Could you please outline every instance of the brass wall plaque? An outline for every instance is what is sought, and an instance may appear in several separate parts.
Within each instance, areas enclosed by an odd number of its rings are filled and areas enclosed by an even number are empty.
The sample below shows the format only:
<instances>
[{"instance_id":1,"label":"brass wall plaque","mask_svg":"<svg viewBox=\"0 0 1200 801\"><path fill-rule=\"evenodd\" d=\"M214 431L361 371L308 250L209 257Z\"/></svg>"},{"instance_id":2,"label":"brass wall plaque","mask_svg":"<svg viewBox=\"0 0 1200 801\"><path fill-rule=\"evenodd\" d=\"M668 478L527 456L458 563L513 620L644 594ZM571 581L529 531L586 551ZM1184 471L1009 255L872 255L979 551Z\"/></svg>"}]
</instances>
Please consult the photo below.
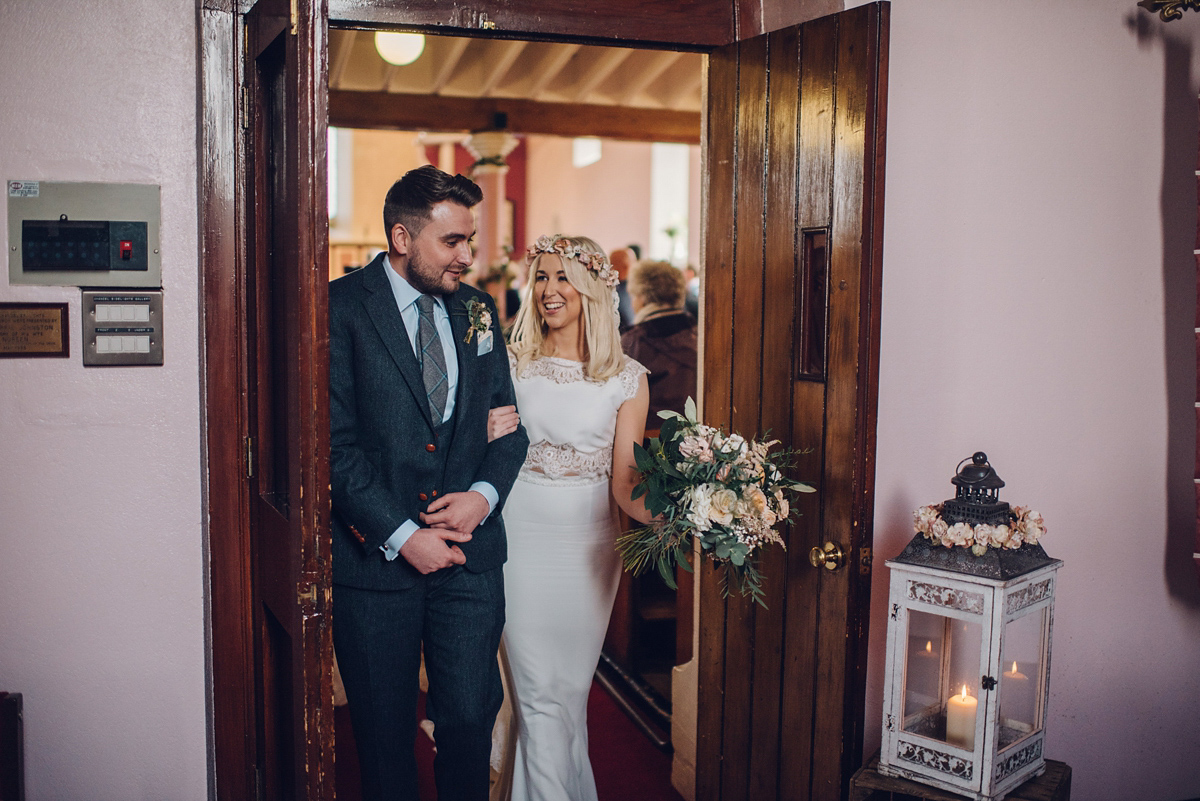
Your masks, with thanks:
<instances>
[{"instance_id":1,"label":"brass wall plaque","mask_svg":"<svg viewBox=\"0 0 1200 801\"><path fill-rule=\"evenodd\" d=\"M36 358L40 357L61 358L69 357L69 331L67 319L68 303L20 303L2 302L0 306L0 358Z\"/></svg>"}]
</instances>

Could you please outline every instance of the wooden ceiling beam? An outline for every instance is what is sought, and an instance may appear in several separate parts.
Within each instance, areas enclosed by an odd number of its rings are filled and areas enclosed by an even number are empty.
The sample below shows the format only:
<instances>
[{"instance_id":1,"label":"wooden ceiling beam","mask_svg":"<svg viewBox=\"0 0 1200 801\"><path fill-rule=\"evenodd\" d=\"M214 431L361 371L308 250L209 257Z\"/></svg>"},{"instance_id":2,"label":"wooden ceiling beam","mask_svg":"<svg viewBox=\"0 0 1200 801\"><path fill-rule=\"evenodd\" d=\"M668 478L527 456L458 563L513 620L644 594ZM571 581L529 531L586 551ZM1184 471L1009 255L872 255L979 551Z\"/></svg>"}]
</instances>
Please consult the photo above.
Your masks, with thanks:
<instances>
[{"instance_id":1,"label":"wooden ceiling beam","mask_svg":"<svg viewBox=\"0 0 1200 801\"><path fill-rule=\"evenodd\" d=\"M472 39L462 38L445 40L449 43L444 53L439 53L439 64L430 90L435 93L440 92L453 78L458 65L468 47L472 43Z\"/></svg>"},{"instance_id":2,"label":"wooden ceiling beam","mask_svg":"<svg viewBox=\"0 0 1200 801\"><path fill-rule=\"evenodd\" d=\"M491 72L480 87L480 95L489 96L508 74L513 65L526 47L528 42L519 40L511 40L502 43L499 54L489 65Z\"/></svg>"},{"instance_id":3,"label":"wooden ceiling beam","mask_svg":"<svg viewBox=\"0 0 1200 801\"><path fill-rule=\"evenodd\" d=\"M533 71L536 76L528 91L529 98L536 100L562 71L579 50L581 46L577 44L561 44L551 47L547 55L543 60Z\"/></svg>"},{"instance_id":4,"label":"wooden ceiling beam","mask_svg":"<svg viewBox=\"0 0 1200 801\"><path fill-rule=\"evenodd\" d=\"M679 51L660 51L655 54L638 74L626 81L619 101L623 104L628 104L643 92L671 66L684 56Z\"/></svg>"},{"instance_id":5,"label":"wooden ceiling beam","mask_svg":"<svg viewBox=\"0 0 1200 801\"><path fill-rule=\"evenodd\" d=\"M700 144L701 114L696 112L568 103L551 103L499 98L461 98L376 92L334 91L329 93L329 124L350 128L469 132L496 128L498 114L506 115L505 128L517 134L539 134L569 137L587 136L636 141L651 141Z\"/></svg>"},{"instance_id":6,"label":"wooden ceiling beam","mask_svg":"<svg viewBox=\"0 0 1200 801\"><path fill-rule=\"evenodd\" d=\"M683 77L675 82L667 93L662 97L663 105L668 108L676 107L684 103L689 96L698 92L703 81L705 70L702 68L686 72Z\"/></svg>"},{"instance_id":7,"label":"wooden ceiling beam","mask_svg":"<svg viewBox=\"0 0 1200 801\"><path fill-rule=\"evenodd\" d=\"M609 48L591 52L594 57L583 72L582 80L573 88L574 98L577 102L581 101L594 91L635 51L624 48Z\"/></svg>"}]
</instances>

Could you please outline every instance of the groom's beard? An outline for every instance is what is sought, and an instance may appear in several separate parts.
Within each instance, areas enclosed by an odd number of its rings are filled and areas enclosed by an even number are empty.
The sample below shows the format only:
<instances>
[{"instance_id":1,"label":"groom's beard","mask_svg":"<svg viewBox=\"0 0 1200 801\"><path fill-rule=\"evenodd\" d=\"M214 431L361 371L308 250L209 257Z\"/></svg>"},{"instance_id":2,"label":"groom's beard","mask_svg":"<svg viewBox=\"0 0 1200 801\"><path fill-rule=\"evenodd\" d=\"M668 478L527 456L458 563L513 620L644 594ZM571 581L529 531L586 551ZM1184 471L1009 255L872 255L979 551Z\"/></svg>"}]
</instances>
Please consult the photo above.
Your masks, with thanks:
<instances>
[{"instance_id":1,"label":"groom's beard","mask_svg":"<svg viewBox=\"0 0 1200 801\"><path fill-rule=\"evenodd\" d=\"M452 294L458 290L462 274L466 273L464 268L457 268L452 265L444 267L437 267L430 264L423 258L417 248L413 248L408 255L408 279L411 286L423 294L446 296Z\"/></svg>"}]
</instances>

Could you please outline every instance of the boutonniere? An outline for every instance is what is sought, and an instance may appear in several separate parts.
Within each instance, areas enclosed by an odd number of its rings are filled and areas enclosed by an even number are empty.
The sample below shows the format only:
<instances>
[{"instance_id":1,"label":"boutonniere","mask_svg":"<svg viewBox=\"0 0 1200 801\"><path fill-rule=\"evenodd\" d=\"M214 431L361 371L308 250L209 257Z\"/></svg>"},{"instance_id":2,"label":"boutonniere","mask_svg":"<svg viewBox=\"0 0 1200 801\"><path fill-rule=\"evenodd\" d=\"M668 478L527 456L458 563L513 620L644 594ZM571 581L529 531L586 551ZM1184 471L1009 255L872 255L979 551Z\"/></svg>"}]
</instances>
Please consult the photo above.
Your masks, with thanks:
<instances>
[{"instance_id":1,"label":"boutonniere","mask_svg":"<svg viewBox=\"0 0 1200 801\"><path fill-rule=\"evenodd\" d=\"M490 329L492 322L492 316L485 304L474 297L464 302L468 318L469 326L464 340L468 345L476 333L483 334Z\"/></svg>"}]
</instances>

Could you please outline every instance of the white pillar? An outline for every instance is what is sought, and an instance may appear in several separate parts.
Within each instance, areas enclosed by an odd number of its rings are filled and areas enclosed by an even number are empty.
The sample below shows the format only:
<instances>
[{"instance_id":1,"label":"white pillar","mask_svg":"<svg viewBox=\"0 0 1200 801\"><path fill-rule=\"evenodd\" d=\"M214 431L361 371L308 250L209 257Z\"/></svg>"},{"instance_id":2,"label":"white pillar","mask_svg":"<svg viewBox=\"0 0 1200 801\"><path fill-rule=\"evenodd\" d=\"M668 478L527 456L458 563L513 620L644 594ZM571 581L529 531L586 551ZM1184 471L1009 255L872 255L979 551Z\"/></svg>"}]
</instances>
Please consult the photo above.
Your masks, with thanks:
<instances>
[{"instance_id":1,"label":"white pillar","mask_svg":"<svg viewBox=\"0 0 1200 801\"><path fill-rule=\"evenodd\" d=\"M518 144L517 138L507 131L486 131L472 134L464 144L477 162L472 177L483 191L483 200L477 208L477 251L475 266L476 273L483 274L488 268L507 262L503 248L506 237L506 204L505 181L509 166L503 160Z\"/></svg>"}]
</instances>

